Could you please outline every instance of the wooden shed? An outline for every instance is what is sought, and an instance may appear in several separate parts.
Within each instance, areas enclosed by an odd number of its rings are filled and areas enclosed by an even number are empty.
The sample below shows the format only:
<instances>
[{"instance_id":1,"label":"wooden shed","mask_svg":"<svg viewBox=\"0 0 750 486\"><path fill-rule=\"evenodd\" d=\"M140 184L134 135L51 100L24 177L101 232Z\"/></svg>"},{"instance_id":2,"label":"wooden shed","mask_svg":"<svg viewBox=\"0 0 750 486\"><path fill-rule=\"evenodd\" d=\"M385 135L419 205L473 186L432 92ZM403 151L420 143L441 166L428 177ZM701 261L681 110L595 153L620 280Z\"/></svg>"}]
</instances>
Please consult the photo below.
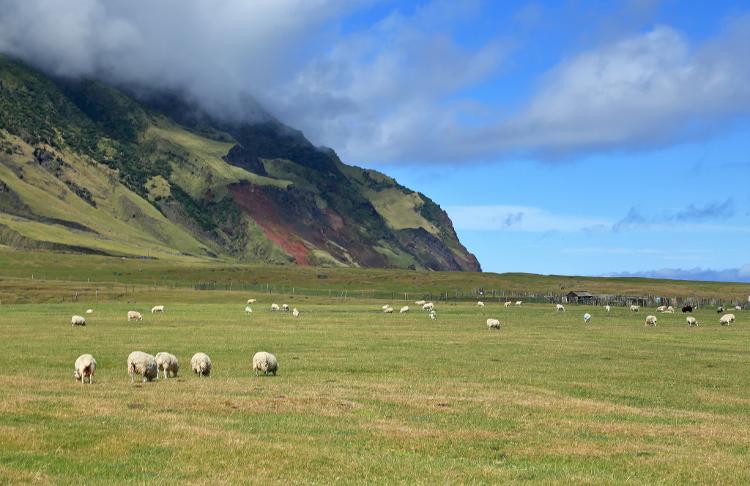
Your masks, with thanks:
<instances>
[{"instance_id":1,"label":"wooden shed","mask_svg":"<svg viewBox=\"0 0 750 486\"><path fill-rule=\"evenodd\" d=\"M584 304L593 304L595 297L591 293L584 291L572 291L567 294L567 303Z\"/></svg>"}]
</instances>

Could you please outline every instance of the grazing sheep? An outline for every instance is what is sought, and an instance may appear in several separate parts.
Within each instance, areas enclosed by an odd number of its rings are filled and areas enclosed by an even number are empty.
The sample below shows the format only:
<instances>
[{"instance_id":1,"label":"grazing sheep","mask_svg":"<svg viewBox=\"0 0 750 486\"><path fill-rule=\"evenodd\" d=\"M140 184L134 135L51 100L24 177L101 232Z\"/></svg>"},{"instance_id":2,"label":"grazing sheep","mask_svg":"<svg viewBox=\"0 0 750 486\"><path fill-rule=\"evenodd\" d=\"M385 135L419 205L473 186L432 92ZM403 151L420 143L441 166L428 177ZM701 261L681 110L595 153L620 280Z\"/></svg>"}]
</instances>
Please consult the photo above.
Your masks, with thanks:
<instances>
[{"instance_id":1,"label":"grazing sheep","mask_svg":"<svg viewBox=\"0 0 750 486\"><path fill-rule=\"evenodd\" d=\"M71 319L71 322L72 326L85 326L86 324L85 318L81 316L77 315L73 315Z\"/></svg>"},{"instance_id":2,"label":"grazing sheep","mask_svg":"<svg viewBox=\"0 0 750 486\"><path fill-rule=\"evenodd\" d=\"M393 313L394 311L393 307L387 306L383 311L384 313L389 314Z\"/></svg>"},{"instance_id":3,"label":"grazing sheep","mask_svg":"<svg viewBox=\"0 0 750 486\"><path fill-rule=\"evenodd\" d=\"M253 312L251 307L249 305L245 307L245 311L248 315L249 314Z\"/></svg>"},{"instance_id":4,"label":"grazing sheep","mask_svg":"<svg viewBox=\"0 0 750 486\"><path fill-rule=\"evenodd\" d=\"M478 307L482 307L481 308L485 307L485 306L484 302L480 301L477 302Z\"/></svg>"},{"instance_id":5,"label":"grazing sheep","mask_svg":"<svg viewBox=\"0 0 750 486\"><path fill-rule=\"evenodd\" d=\"M274 303L272 303L271 307L271 311L276 312L274 311L279 311L279 307L278 304Z\"/></svg>"},{"instance_id":6,"label":"grazing sheep","mask_svg":"<svg viewBox=\"0 0 750 486\"><path fill-rule=\"evenodd\" d=\"M611 308L611 306L609 305L605 305L604 307L606 311L606 312L610 312Z\"/></svg>"},{"instance_id":7,"label":"grazing sheep","mask_svg":"<svg viewBox=\"0 0 750 486\"><path fill-rule=\"evenodd\" d=\"M300 313L298 309L296 308L295 307L292 311L292 314L294 318L299 317Z\"/></svg>"},{"instance_id":8,"label":"grazing sheep","mask_svg":"<svg viewBox=\"0 0 750 486\"><path fill-rule=\"evenodd\" d=\"M162 305L158 305L153 307L152 306L151 312L152 314L158 312L162 313L165 312L165 307Z\"/></svg>"},{"instance_id":9,"label":"grazing sheep","mask_svg":"<svg viewBox=\"0 0 750 486\"><path fill-rule=\"evenodd\" d=\"M389 307L391 306L388 304L383 304L385 305L381 306L381 309L384 310L388 308Z\"/></svg>"},{"instance_id":10,"label":"grazing sheep","mask_svg":"<svg viewBox=\"0 0 750 486\"><path fill-rule=\"evenodd\" d=\"M497 329L499 330L501 328L500 321L496 319L490 318L486 320L487 327L490 329Z\"/></svg>"},{"instance_id":11,"label":"grazing sheep","mask_svg":"<svg viewBox=\"0 0 750 486\"><path fill-rule=\"evenodd\" d=\"M207 378L210 374L212 369L212 363L210 357L204 353L200 352L193 355L191 359L191 367L192 371L200 377L206 376Z\"/></svg>"},{"instance_id":12,"label":"grazing sheep","mask_svg":"<svg viewBox=\"0 0 750 486\"><path fill-rule=\"evenodd\" d=\"M409 306L403 306L400 310L399 312L402 314L404 313L408 313L410 309L409 310Z\"/></svg>"},{"instance_id":13,"label":"grazing sheep","mask_svg":"<svg viewBox=\"0 0 750 486\"><path fill-rule=\"evenodd\" d=\"M693 306L691 305L686 305L681 308L682 312L685 313L693 312Z\"/></svg>"},{"instance_id":14,"label":"grazing sheep","mask_svg":"<svg viewBox=\"0 0 750 486\"><path fill-rule=\"evenodd\" d=\"M520 301L516 301L515 304L516 306L520 306L522 305L522 301L518 300Z\"/></svg>"},{"instance_id":15,"label":"grazing sheep","mask_svg":"<svg viewBox=\"0 0 750 486\"><path fill-rule=\"evenodd\" d=\"M735 308L735 310L739 311L743 309L742 308L740 305L736 305Z\"/></svg>"},{"instance_id":16,"label":"grazing sheep","mask_svg":"<svg viewBox=\"0 0 750 486\"><path fill-rule=\"evenodd\" d=\"M430 310L429 316L431 320L436 320L436 313L433 309L431 312Z\"/></svg>"},{"instance_id":17,"label":"grazing sheep","mask_svg":"<svg viewBox=\"0 0 750 486\"><path fill-rule=\"evenodd\" d=\"M171 377L176 377L179 370L179 363L176 357L172 354L165 352L160 352L156 354L155 359L157 366L157 377L159 371L164 372L164 377L166 380L171 373Z\"/></svg>"},{"instance_id":18,"label":"grazing sheep","mask_svg":"<svg viewBox=\"0 0 750 486\"><path fill-rule=\"evenodd\" d=\"M253 370L257 376L259 372L263 372L266 375L271 372L275 377L278 370L278 362L276 358L273 354L266 352L257 352L252 359L252 364Z\"/></svg>"},{"instance_id":19,"label":"grazing sheep","mask_svg":"<svg viewBox=\"0 0 750 486\"><path fill-rule=\"evenodd\" d=\"M511 306L512 304L512 302L508 301L504 303L504 306L507 308Z\"/></svg>"},{"instance_id":20,"label":"grazing sheep","mask_svg":"<svg viewBox=\"0 0 750 486\"><path fill-rule=\"evenodd\" d=\"M289 310L289 305L287 304L282 304L282 311L284 312L288 312Z\"/></svg>"},{"instance_id":21,"label":"grazing sheep","mask_svg":"<svg viewBox=\"0 0 750 486\"><path fill-rule=\"evenodd\" d=\"M731 323L735 322L735 315L733 314L724 314L720 319L720 324L723 325L728 325Z\"/></svg>"},{"instance_id":22,"label":"grazing sheep","mask_svg":"<svg viewBox=\"0 0 750 486\"><path fill-rule=\"evenodd\" d=\"M719 306L717 309L717 313L723 313L725 310L723 306Z\"/></svg>"},{"instance_id":23,"label":"grazing sheep","mask_svg":"<svg viewBox=\"0 0 750 486\"><path fill-rule=\"evenodd\" d=\"M663 305L656 308L657 313L658 312L662 312L666 311L667 308L668 307Z\"/></svg>"},{"instance_id":24,"label":"grazing sheep","mask_svg":"<svg viewBox=\"0 0 750 486\"><path fill-rule=\"evenodd\" d=\"M589 313L585 313L583 317L585 323L588 323L591 319L591 315Z\"/></svg>"},{"instance_id":25,"label":"grazing sheep","mask_svg":"<svg viewBox=\"0 0 750 486\"><path fill-rule=\"evenodd\" d=\"M93 314L94 310L93 312L93 309L88 309L84 312L87 314Z\"/></svg>"},{"instance_id":26,"label":"grazing sheep","mask_svg":"<svg viewBox=\"0 0 750 486\"><path fill-rule=\"evenodd\" d=\"M556 311L559 312L565 312L565 308L564 305L560 304L556 304Z\"/></svg>"},{"instance_id":27,"label":"grazing sheep","mask_svg":"<svg viewBox=\"0 0 750 486\"><path fill-rule=\"evenodd\" d=\"M697 327L698 325L697 319L695 317L689 316L686 318L687 324L688 322L689 327Z\"/></svg>"},{"instance_id":28,"label":"grazing sheep","mask_svg":"<svg viewBox=\"0 0 750 486\"><path fill-rule=\"evenodd\" d=\"M640 307L637 305L630 305L629 309L633 312L639 312Z\"/></svg>"},{"instance_id":29,"label":"grazing sheep","mask_svg":"<svg viewBox=\"0 0 750 486\"><path fill-rule=\"evenodd\" d=\"M88 377L88 383L93 384L93 378L96 368L96 361L91 354L83 354L76 359L74 366L74 375L75 379L83 384L86 382L86 377Z\"/></svg>"},{"instance_id":30,"label":"grazing sheep","mask_svg":"<svg viewBox=\"0 0 750 486\"><path fill-rule=\"evenodd\" d=\"M666 313L672 314L674 313L674 309L670 307L669 307L663 312Z\"/></svg>"},{"instance_id":31,"label":"grazing sheep","mask_svg":"<svg viewBox=\"0 0 750 486\"><path fill-rule=\"evenodd\" d=\"M134 351L127 357L127 369L133 383L135 375L142 375L144 382L151 381L158 377L158 370L155 358L151 355L140 351Z\"/></svg>"},{"instance_id":32,"label":"grazing sheep","mask_svg":"<svg viewBox=\"0 0 750 486\"><path fill-rule=\"evenodd\" d=\"M423 304L422 309L425 311L430 311L434 310L434 303L430 302Z\"/></svg>"},{"instance_id":33,"label":"grazing sheep","mask_svg":"<svg viewBox=\"0 0 750 486\"><path fill-rule=\"evenodd\" d=\"M255 299L248 299L247 302L247 304L252 304L256 303L257 300Z\"/></svg>"},{"instance_id":34,"label":"grazing sheep","mask_svg":"<svg viewBox=\"0 0 750 486\"><path fill-rule=\"evenodd\" d=\"M134 320L138 320L142 321L143 317L141 313L136 311L128 311L127 316L127 320L129 321Z\"/></svg>"},{"instance_id":35,"label":"grazing sheep","mask_svg":"<svg viewBox=\"0 0 750 486\"><path fill-rule=\"evenodd\" d=\"M645 320L645 326L651 326L656 327L657 320L656 316L650 315L648 315Z\"/></svg>"},{"instance_id":36,"label":"grazing sheep","mask_svg":"<svg viewBox=\"0 0 750 486\"><path fill-rule=\"evenodd\" d=\"M424 300L417 300L419 301L415 301L415 305L421 306L425 304L427 302Z\"/></svg>"}]
</instances>

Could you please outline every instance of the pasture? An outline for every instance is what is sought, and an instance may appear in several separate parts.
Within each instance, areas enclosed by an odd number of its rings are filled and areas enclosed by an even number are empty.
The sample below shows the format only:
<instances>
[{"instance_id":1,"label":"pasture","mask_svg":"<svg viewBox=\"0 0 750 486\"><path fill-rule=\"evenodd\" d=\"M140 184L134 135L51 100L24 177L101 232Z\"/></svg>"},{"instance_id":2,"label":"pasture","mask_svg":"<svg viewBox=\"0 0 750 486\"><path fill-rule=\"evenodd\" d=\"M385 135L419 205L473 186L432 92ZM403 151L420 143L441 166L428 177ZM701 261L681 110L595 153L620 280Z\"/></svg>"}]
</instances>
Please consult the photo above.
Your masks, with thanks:
<instances>
[{"instance_id":1,"label":"pasture","mask_svg":"<svg viewBox=\"0 0 750 486\"><path fill-rule=\"evenodd\" d=\"M264 295L246 316L243 301L226 293L227 302L200 304L192 294L182 300L154 302L0 305L0 382L0 483L202 483L273 482L296 483L496 483L522 480L549 483L686 483L749 484L750 478L750 335L745 310L732 327L719 327L716 311L708 308L695 312L701 326L688 329L684 314L660 315L657 328L644 328L648 308L635 315L620 306L607 315L602 308L569 305L566 313L557 313L551 305L504 308L496 301L479 310L475 304L438 304L438 320L432 321L421 311L383 315L380 301L337 303ZM174 352L182 365L177 379L130 383L124 363L132 350ZM92 387L73 380L73 361L82 353L92 353L99 364ZM253 376L250 356L261 350L274 353L281 363L278 376ZM210 354L214 367L211 377L201 379L190 373L189 359L197 350ZM300 307L301 318L268 311L271 301ZM95 308L86 327L71 328L70 317L89 307ZM144 311L144 321L127 323L125 316L129 309ZM484 323L488 317L498 317L503 330L490 332ZM152 304L166 304L166 314L147 313ZM591 323L583 324L584 311L592 314Z\"/></svg>"}]
</instances>

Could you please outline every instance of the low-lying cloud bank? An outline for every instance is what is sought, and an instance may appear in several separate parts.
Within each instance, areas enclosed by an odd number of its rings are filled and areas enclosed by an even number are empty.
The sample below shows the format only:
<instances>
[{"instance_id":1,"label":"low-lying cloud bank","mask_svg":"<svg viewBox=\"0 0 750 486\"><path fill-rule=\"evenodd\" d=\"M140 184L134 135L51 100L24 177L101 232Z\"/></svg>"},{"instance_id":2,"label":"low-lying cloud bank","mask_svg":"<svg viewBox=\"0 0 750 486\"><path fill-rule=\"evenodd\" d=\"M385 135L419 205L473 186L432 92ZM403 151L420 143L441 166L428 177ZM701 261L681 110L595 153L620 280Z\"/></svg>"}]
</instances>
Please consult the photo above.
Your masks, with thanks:
<instances>
[{"instance_id":1,"label":"low-lying cloud bank","mask_svg":"<svg viewBox=\"0 0 750 486\"><path fill-rule=\"evenodd\" d=\"M626 272L614 273L603 275L609 277L638 277L681 280L713 281L728 282L743 282L750 283L750 263L737 268L719 270L705 269L697 267L691 269L669 268L636 272Z\"/></svg>"}]
</instances>

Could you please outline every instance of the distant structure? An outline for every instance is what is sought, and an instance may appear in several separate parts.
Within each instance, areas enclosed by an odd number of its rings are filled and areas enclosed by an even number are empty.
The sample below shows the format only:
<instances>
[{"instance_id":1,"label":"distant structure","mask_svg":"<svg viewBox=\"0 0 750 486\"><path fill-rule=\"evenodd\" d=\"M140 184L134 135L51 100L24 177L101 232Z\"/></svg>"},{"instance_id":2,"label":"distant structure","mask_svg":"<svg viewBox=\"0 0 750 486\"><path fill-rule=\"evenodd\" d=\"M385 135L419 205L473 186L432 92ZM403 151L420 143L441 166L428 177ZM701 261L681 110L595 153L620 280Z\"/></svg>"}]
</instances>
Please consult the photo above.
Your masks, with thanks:
<instances>
[{"instance_id":1,"label":"distant structure","mask_svg":"<svg viewBox=\"0 0 750 486\"><path fill-rule=\"evenodd\" d=\"M593 304L595 299L594 295L588 292L584 291L572 291L567 294L567 302L577 304Z\"/></svg>"}]
</instances>

